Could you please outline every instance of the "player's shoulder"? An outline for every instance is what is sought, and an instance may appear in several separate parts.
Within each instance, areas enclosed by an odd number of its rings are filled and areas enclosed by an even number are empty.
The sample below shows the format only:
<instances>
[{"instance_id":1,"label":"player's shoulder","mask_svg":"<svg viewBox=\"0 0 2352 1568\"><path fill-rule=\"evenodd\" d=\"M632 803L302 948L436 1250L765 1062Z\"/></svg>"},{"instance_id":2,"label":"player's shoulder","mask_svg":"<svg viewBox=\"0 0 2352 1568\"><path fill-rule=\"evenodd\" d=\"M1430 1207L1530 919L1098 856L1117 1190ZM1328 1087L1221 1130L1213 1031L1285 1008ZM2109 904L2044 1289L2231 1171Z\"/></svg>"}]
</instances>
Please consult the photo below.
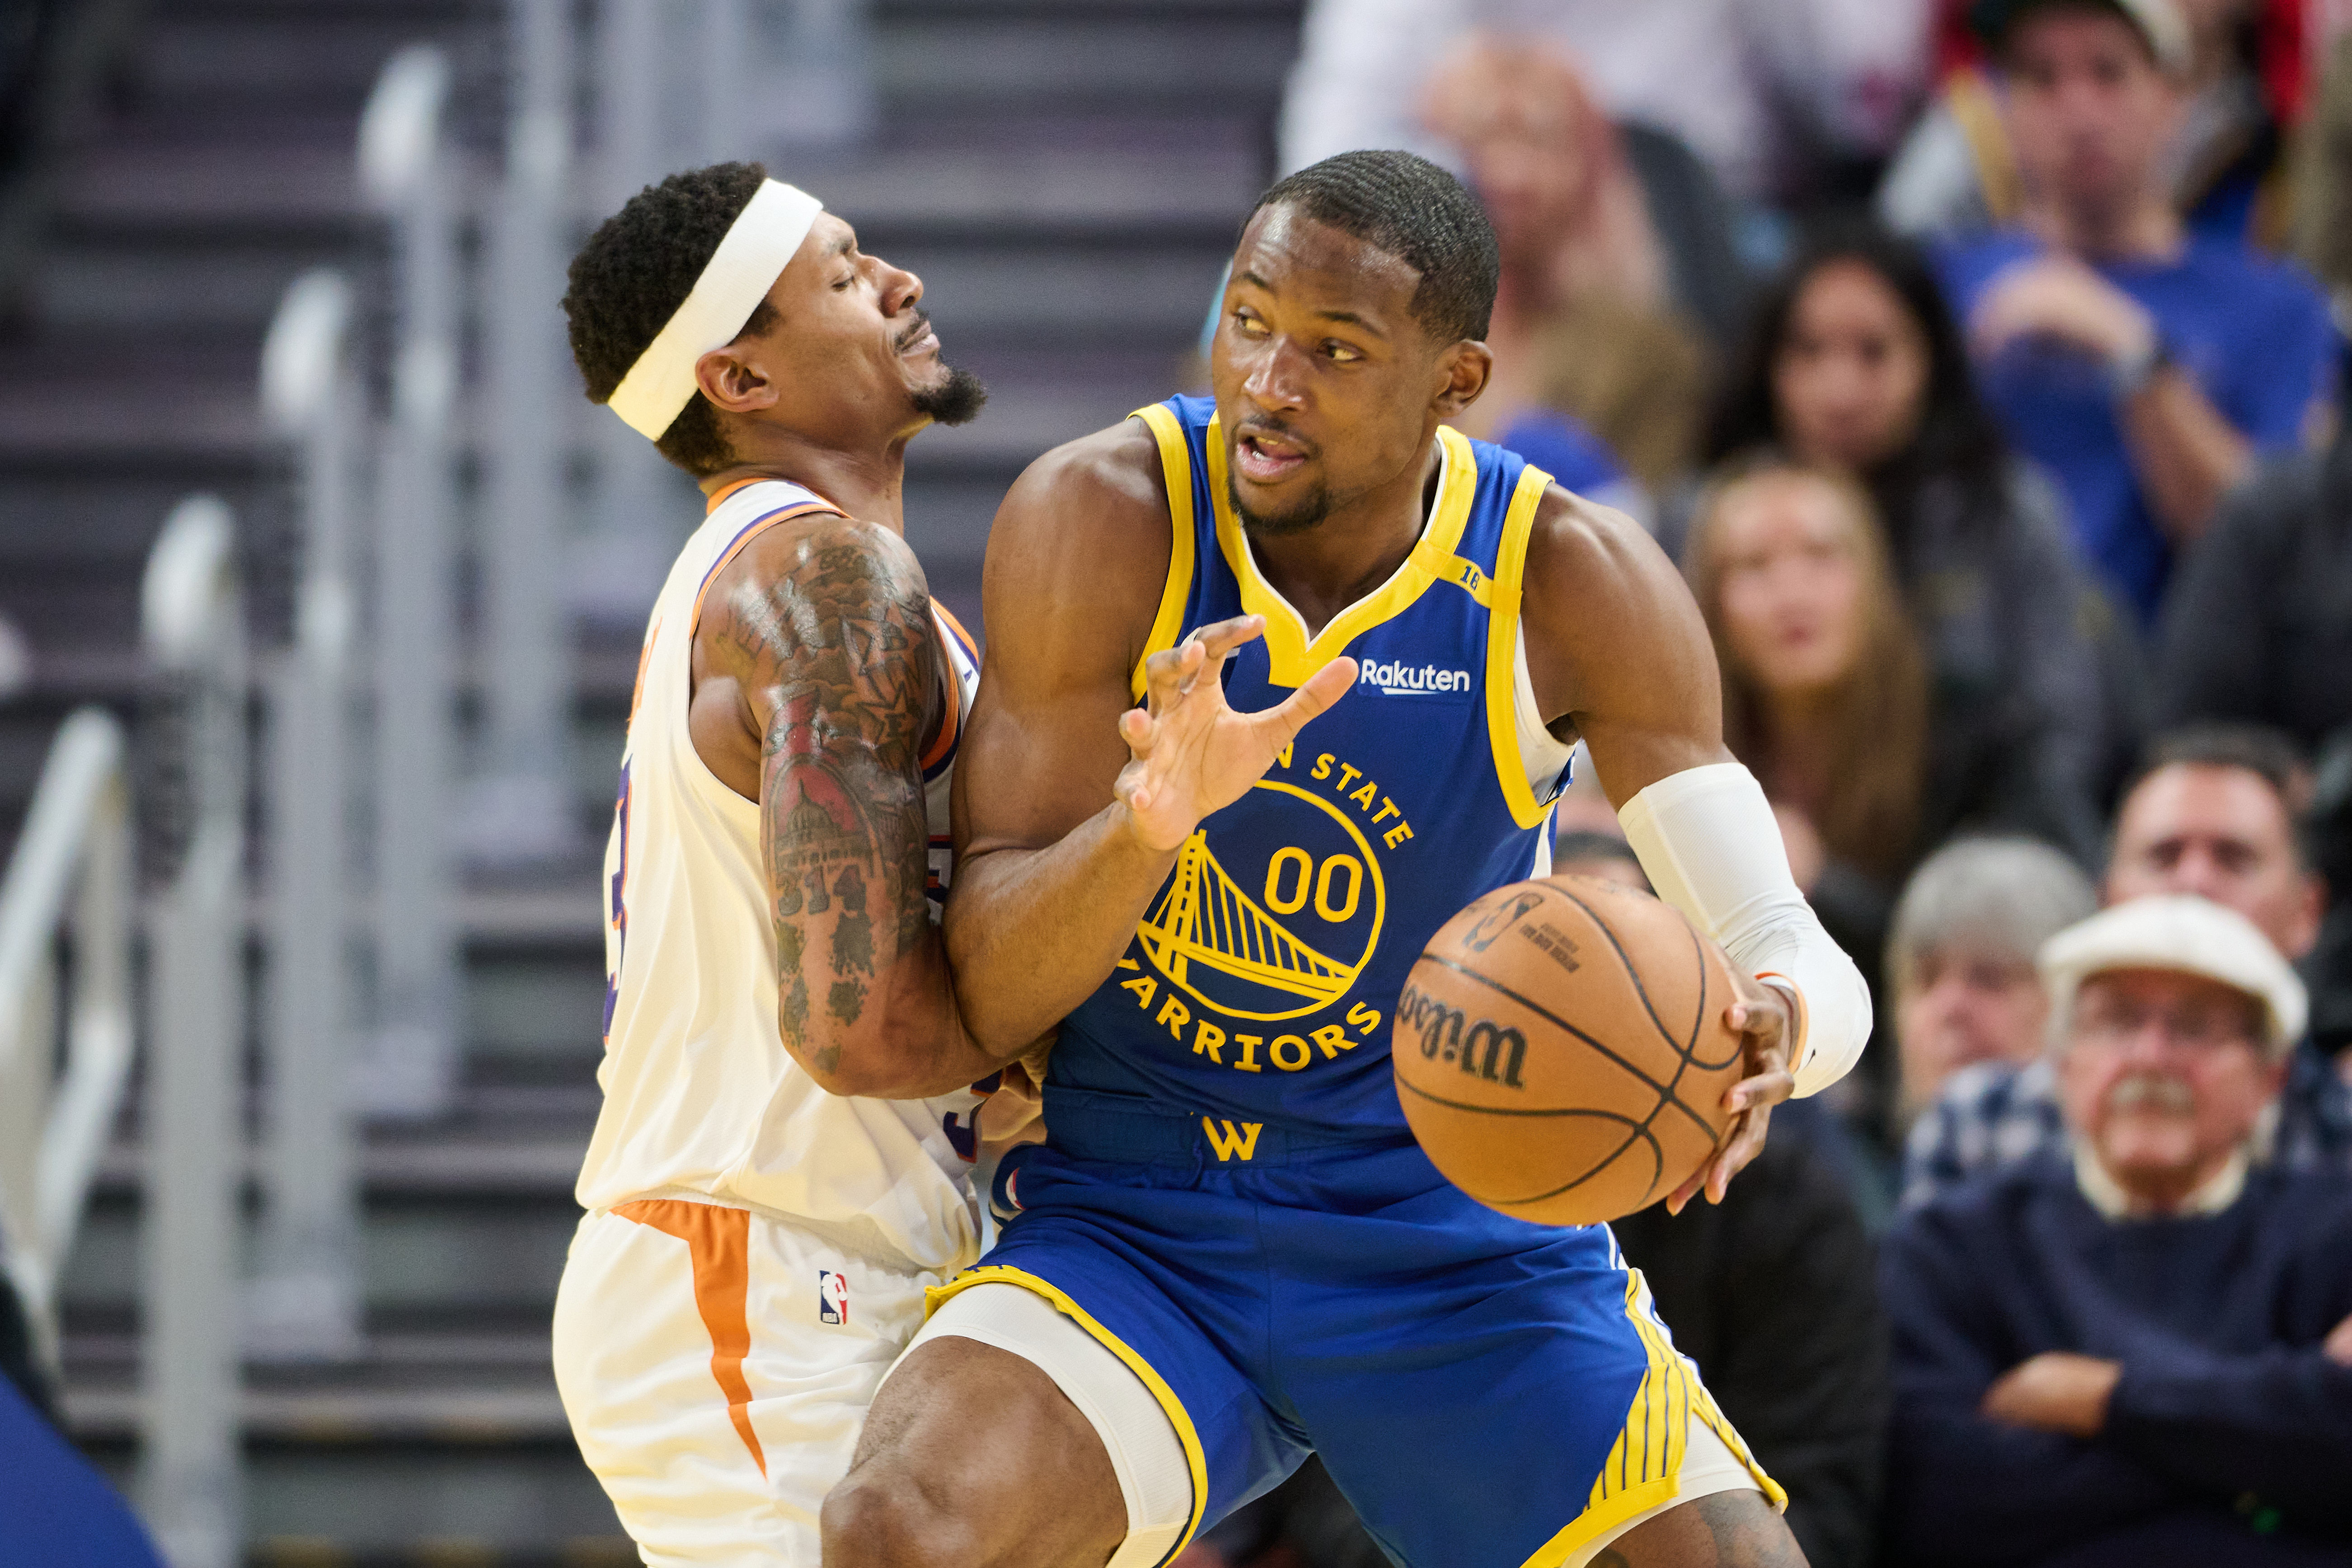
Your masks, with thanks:
<instances>
[{"instance_id":1,"label":"player's shoulder","mask_svg":"<svg viewBox=\"0 0 2352 1568\"><path fill-rule=\"evenodd\" d=\"M1024 519L1032 509L1044 513L1037 521L1062 530L1115 529L1146 518L1165 519L1167 504L1156 439L1141 420L1133 417L1051 448L1029 464L1006 497L1008 510L1019 503Z\"/></svg>"},{"instance_id":2,"label":"player's shoulder","mask_svg":"<svg viewBox=\"0 0 2352 1568\"><path fill-rule=\"evenodd\" d=\"M1549 486L1537 507L1528 539L1525 573L1530 593L1549 596L1569 595L1580 604L1682 583L1678 572L1646 530L1633 516L1555 484Z\"/></svg>"},{"instance_id":3,"label":"player's shoulder","mask_svg":"<svg viewBox=\"0 0 2352 1568\"><path fill-rule=\"evenodd\" d=\"M824 508L793 511L753 533L714 572L711 585L714 594L725 584L767 586L788 585L796 591L854 592L862 587L890 595L928 592L920 563L900 532L888 525Z\"/></svg>"},{"instance_id":4,"label":"player's shoulder","mask_svg":"<svg viewBox=\"0 0 2352 1568\"><path fill-rule=\"evenodd\" d=\"M1131 418L1050 449L1029 464L1001 503L990 537L987 571L992 579L1019 582L1027 593L1053 595L1058 586L1087 594L1117 593L1128 580L1156 596L1172 551L1169 504L1155 437L1140 421Z\"/></svg>"}]
</instances>

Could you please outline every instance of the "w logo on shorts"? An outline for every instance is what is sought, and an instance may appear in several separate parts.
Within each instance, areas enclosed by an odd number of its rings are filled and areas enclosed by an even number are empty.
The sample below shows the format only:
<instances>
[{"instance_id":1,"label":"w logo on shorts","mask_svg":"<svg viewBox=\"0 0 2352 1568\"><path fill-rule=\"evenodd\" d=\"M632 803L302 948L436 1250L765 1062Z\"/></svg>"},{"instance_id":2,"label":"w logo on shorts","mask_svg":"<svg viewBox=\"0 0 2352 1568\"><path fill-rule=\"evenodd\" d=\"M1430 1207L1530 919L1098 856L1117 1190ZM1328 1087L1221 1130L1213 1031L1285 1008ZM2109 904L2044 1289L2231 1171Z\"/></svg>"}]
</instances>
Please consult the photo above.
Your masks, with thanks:
<instances>
[{"instance_id":1,"label":"w logo on shorts","mask_svg":"<svg viewBox=\"0 0 2352 1568\"><path fill-rule=\"evenodd\" d=\"M849 1320L849 1286L845 1275L836 1271L818 1270L820 1321L826 1324L846 1324Z\"/></svg>"}]
</instances>

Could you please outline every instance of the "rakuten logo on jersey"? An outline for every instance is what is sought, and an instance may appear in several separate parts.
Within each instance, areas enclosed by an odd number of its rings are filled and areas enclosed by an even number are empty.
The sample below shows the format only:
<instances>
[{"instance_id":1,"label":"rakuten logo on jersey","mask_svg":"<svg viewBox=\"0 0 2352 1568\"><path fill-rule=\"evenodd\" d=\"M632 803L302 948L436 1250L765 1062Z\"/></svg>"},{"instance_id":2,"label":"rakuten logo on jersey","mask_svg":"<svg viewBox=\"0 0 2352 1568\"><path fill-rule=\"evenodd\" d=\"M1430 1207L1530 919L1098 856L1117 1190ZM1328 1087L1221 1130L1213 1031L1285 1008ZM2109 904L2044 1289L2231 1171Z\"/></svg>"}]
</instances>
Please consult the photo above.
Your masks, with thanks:
<instances>
[{"instance_id":1,"label":"rakuten logo on jersey","mask_svg":"<svg viewBox=\"0 0 2352 1568\"><path fill-rule=\"evenodd\" d=\"M1414 666L1367 658L1360 664L1360 685L1370 685L1391 696L1424 696L1469 692L1472 689L1471 677L1467 670L1442 668L1432 665Z\"/></svg>"}]
</instances>

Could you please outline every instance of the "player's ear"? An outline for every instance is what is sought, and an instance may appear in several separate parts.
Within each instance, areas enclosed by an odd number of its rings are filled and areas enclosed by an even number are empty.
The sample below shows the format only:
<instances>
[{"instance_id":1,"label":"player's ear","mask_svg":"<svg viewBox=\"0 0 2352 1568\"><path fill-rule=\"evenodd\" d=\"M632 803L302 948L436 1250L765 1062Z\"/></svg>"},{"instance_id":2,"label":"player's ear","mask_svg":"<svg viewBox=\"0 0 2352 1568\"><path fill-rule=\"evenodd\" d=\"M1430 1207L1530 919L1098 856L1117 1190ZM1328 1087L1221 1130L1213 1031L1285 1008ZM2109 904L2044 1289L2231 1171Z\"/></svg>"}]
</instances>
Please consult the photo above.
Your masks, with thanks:
<instances>
[{"instance_id":1,"label":"player's ear","mask_svg":"<svg viewBox=\"0 0 2352 1568\"><path fill-rule=\"evenodd\" d=\"M728 413L745 414L774 405L780 395L780 387L765 372L750 344L741 342L706 353L697 361L696 371L697 383L704 396L718 408Z\"/></svg>"},{"instance_id":2,"label":"player's ear","mask_svg":"<svg viewBox=\"0 0 2352 1568\"><path fill-rule=\"evenodd\" d=\"M1441 419L1455 417L1474 404L1485 390L1492 376L1493 354L1483 342L1464 339L1449 346L1442 354L1438 367L1441 378L1433 405Z\"/></svg>"}]
</instances>

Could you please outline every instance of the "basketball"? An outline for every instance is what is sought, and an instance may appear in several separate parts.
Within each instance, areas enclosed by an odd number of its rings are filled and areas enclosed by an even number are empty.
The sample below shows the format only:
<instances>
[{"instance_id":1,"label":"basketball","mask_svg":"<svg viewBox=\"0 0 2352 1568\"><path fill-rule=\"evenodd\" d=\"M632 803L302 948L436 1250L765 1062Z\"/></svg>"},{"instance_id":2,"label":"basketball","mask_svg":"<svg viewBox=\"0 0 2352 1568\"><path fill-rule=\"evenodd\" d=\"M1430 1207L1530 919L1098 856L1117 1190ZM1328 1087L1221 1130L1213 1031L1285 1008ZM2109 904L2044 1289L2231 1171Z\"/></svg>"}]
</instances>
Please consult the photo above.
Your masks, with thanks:
<instances>
[{"instance_id":1,"label":"basketball","mask_svg":"<svg viewBox=\"0 0 2352 1568\"><path fill-rule=\"evenodd\" d=\"M1741 1037L1723 1023L1737 989L1728 960L1678 911L1647 893L1600 879L1565 875L1504 887L1463 910L1430 940L1402 993L1393 1027L1392 1063L1400 1100L1418 1142L1442 1173L1476 1201L1537 1224L1589 1225L1633 1213L1664 1196L1704 1166L1731 1119L1721 1100L1743 1072Z\"/></svg>"}]
</instances>

